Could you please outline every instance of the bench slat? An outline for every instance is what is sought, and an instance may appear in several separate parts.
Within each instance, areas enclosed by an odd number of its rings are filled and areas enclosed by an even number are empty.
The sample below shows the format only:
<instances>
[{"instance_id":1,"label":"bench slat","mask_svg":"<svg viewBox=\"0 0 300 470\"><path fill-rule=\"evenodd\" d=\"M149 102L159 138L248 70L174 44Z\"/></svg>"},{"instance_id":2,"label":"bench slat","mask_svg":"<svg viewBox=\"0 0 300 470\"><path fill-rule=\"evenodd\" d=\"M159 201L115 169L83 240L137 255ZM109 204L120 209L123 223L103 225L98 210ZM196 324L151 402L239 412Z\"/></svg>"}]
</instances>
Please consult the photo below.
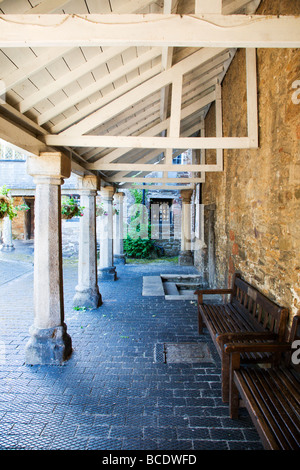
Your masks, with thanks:
<instances>
[{"instance_id":1,"label":"bench slat","mask_svg":"<svg viewBox=\"0 0 300 470\"><path fill-rule=\"evenodd\" d=\"M269 299L256 289L244 280L239 277L235 277L235 283L239 289L240 289L253 299L257 304L261 306L263 310L270 312L274 316L275 316L279 319L281 312L282 308L275 303Z\"/></svg>"},{"instance_id":2,"label":"bench slat","mask_svg":"<svg viewBox=\"0 0 300 470\"><path fill-rule=\"evenodd\" d=\"M270 449L279 450L280 448L275 438L272 433L268 429L268 421L266 420L264 412L262 412L257 402L253 396L251 384L248 387L248 382L240 371L234 371L234 380L237 387L241 395L244 399L245 403L251 417L255 417L252 421L258 432L261 438L266 449Z\"/></svg>"},{"instance_id":3,"label":"bench slat","mask_svg":"<svg viewBox=\"0 0 300 470\"><path fill-rule=\"evenodd\" d=\"M223 401L227 401L229 392L228 387L229 360L226 356L224 350L224 336L227 333L241 333L232 340L235 342L240 342L245 341L241 334L251 332L271 334L273 340L282 341L284 337L288 313L286 309L282 308L267 298L260 292L245 281L236 272L233 282L232 289L200 290L195 291L198 296L198 330L201 335L204 323L207 327L222 361L222 395ZM280 354L273 355L268 352L253 352L242 352L242 361L245 363L275 363L279 360ZM221 291L225 293L230 293L230 301L224 305L216 304L205 304L203 301L203 295L208 292L216 293ZM265 337L260 339L260 341L269 339ZM252 338L251 340L256 341L260 338Z\"/></svg>"},{"instance_id":4,"label":"bench slat","mask_svg":"<svg viewBox=\"0 0 300 470\"><path fill-rule=\"evenodd\" d=\"M271 448L280 448L285 450L292 449L300 449L299 416L293 409L287 398L287 389L278 387L278 377L274 371L272 378L267 370L259 371L254 368L248 370L244 368L234 374L241 394L249 403L251 410L250 410L258 421L264 436L271 432L276 440L277 446L274 447L274 442Z\"/></svg>"},{"instance_id":5,"label":"bench slat","mask_svg":"<svg viewBox=\"0 0 300 470\"><path fill-rule=\"evenodd\" d=\"M299 429L295 424L295 417L297 422L296 415L289 402L287 392L288 388L283 388L280 383L280 379L276 373L271 374L270 371L259 371L254 368L252 376L256 378L260 385L262 390L261 395L264 402L281 432L277 436L278 440L280 440L283 448L289 448L294 449L299 447L299 442L295 436L299 435Z\"/></svg>"},{"instance_id":6,"label":"bench slat","mask_svg":"<svg viewBox=\"0 0 300 470\"><path fill-rule=\"evenodd\" d=\"M239 304L234 300L233 300L232 304L228 304L228 307L232 312L234 308L235 313L236 311L236 316L241 319L239 323L243 326L242 327L241 329L245 329L247 331L265 331L265 328L254 319L253 318L245 308Z\"/></svg>"},{"instance_id":7,"label":"bench slat","mask_svg":"<svg viewBox=\"0 0 300 470\"><path fill-rule=\"evenodd\" d=\"M300 450L300 370L291 360L290 353L292 349L293 341L299 337L297 332L300 326L300 311L294 316L288 342L277 341L268 343L264 342L254 344L250 343L241 346L236 343L232 343L226 346L226 350L230 356L230 416L234 419L238 419L239 397L241 397L262 440L265 449ZM288 352L284 365L280 364L273 368L260 368L256 366L247 367L241 364L241 352L247 349L254 350L271 351L275 354L280 350ZM286 362L289 357L289 363Z\"/></svg>"},{"instance_id":8,"label":"bench slat","mask_svg":"<svg viewBox=\"0 0 300 470\"><path fill-rule=\"evenodd\" d=\"M297 423L299 426L300 416L300 395L299 390L300 380L299 376L293 374L292 370L285 368L276 368L276 371L270 370L271 377L276 377L278 386L281 387L282 392L285 396L285 398L289 403L291 408L297 417L298 422Z\"/></svg>"}]
</instances>

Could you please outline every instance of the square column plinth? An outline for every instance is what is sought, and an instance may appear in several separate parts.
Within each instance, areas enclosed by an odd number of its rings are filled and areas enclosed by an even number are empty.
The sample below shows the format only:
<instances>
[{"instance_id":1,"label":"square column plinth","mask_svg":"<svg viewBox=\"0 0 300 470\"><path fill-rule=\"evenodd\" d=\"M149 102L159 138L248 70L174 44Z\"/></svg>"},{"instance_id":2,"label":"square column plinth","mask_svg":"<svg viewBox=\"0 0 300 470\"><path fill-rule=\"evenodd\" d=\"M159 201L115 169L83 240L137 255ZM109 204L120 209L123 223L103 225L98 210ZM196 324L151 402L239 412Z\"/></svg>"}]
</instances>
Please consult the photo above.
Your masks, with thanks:
<instances>
[{"instance_id":1,"label":"square column plinth","mask_svg":"<svg viewBox=\"0 0 300 470\"><path fill-rule=\"evenodd\" d=\"M72 349L72 342L70 337L67 333L64 317L61 229L61 185L66 177L70 177L71 167L71 162L66 156L58 152L42 154L38 157L32 156L27 159L27 171L34 179L36 185L35 200L35 228L34 251L34 323L30 330L30 339L26 347L26 363L31 365L42 364L60 364L71 356Z\"/></svg>"}]
</instances>

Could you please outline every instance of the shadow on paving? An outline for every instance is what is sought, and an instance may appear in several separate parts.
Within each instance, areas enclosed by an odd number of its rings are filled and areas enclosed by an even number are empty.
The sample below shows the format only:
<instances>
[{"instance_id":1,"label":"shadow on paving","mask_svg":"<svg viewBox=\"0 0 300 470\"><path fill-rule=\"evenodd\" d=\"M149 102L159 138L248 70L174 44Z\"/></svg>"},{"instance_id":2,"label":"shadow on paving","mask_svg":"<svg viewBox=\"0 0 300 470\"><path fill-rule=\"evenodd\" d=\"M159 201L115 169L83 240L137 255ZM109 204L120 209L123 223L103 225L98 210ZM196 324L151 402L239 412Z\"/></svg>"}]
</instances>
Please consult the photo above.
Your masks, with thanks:
<instances>
[{"instance_id":1,"label":"shadow on paving","mask_svg":"<svg viewBox=\"0 0 300 470\"><path fill-rule=\"evenodd\" d=\"M160 297L142 297L143 276L176 273L197 273L194 267L180 267L173 264L128 265L117 267L118 280L102 282L99 286L104 304L97 309L73 309L72 302L77 282L77 262L64 262L64 284L65 320L73 345L73 356L62 366L29 366L24 364L24 349L29 337L29 328L33 321L33 276L32 265L27 265L28 273L2 285L0 354L0 449L81 450L154 450L194 451L201 450L262 449L259 438L246 412L236 421L229 419L228 406L221 400L220 364L209 336L197 334L197 309L195 301L170 301ZM169 362L163 353L165 346L186 344L206 343L212 359L208 362L186 360Z\"/></svg>"}]
</instances>

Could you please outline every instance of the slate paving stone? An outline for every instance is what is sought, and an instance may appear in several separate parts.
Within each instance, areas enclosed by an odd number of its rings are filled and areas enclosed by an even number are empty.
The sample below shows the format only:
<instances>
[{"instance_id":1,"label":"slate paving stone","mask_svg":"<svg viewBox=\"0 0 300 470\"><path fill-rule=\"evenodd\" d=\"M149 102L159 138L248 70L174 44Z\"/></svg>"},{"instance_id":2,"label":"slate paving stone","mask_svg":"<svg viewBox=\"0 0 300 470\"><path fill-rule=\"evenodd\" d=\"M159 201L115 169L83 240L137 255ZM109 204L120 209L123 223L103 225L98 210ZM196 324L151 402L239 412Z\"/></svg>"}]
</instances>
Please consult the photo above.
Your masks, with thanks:
<instances>
[{"instance_id":1,"label":"slate paving stone","mask_svg":"<svg viewBox=\"0 0 300 470\"><path fill-rule=\"evenodd\" d=\"M0 258L0 269L2 274L0 324L0 450L32 450L169 450L180 451L207 450L262 449L262 445L247 413L242 413L240 420L229 420L228 405L221 400L220 362L208 333L199 336L197 332L197 307L194 301L172 301L159 297L142 296L143 276L180 273L187 274L197 273L193 267L181 267L170 264L117 266L118 280L99 283L103 305L97 309L73 310L72 302L77 282L77 264L68 260L64 264L65 321L73 344L73 355L63 366L28 366L24 364L24 353L33 319L33 267L31 262L16 263L10 253ZM161 347L166 343L196 343L207 342L214 363L164 363Z\"/></svg>"}]
</instances>

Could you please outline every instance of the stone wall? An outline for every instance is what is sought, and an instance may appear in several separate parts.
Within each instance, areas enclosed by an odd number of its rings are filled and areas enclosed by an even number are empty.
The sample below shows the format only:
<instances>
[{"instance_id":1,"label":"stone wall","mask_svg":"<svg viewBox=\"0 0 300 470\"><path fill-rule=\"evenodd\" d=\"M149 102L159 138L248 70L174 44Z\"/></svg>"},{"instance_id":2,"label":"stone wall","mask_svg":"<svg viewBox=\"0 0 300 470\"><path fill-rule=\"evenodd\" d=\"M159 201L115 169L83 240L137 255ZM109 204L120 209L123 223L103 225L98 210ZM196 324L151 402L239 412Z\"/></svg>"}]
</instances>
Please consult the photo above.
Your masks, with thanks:
<instances>
[{"instance_id":1,"label":"stone wall","mask_svg":"<svg viewBox=\"0 0 300 470\"><path fill-rule=\"evenodd\" d=\"M269 297L290 309L293 316L300 307L300 123L299 119L300 107L292 98L294 91L291 84L300 79L300 53L298 49L257 49L259 133L259 148L248 150L232 150L224 151L224 172L206 174L206 181L202 188L202 204L215 204L215 253L216 283L221 287L231 284L232 276L235 271L240 271L243 276ZM246 117L245 50L238 50L222 83L223 136L247 136ZM300 3L293 0L263 0L256 14L300 14ZM213 105L206 118L205 129L206 136L215 136L215 110ZM214 162L215 151L206 151L207 162Z\"/></svg>"},{"instance_id":2,"label":"stone wall","mask_svg":"<svg viewBox=\"0 0 300 470\"><path fill-rule=\"evenodd\" d=\"M164 239L154 240L154 245L163 248L163 256L171 257L175 257L179 255L181 243L181 241L177 239L170 238L168 239Z\"/></svg>"},{"instance_id":3,"label":"stone wall","mask_svg":"<svg viewBox=\"0 0 300 470\"><path fill-rule=\"evenodd\" d=\"M16 214L18 215L13 219L12 228L13 237L17 239L24 239L25 225L25 212L20 211ZM14 197L14 205L16 206L20 205L24 203L24 201L22 197Z\"/></svg>"}]
</instances>

